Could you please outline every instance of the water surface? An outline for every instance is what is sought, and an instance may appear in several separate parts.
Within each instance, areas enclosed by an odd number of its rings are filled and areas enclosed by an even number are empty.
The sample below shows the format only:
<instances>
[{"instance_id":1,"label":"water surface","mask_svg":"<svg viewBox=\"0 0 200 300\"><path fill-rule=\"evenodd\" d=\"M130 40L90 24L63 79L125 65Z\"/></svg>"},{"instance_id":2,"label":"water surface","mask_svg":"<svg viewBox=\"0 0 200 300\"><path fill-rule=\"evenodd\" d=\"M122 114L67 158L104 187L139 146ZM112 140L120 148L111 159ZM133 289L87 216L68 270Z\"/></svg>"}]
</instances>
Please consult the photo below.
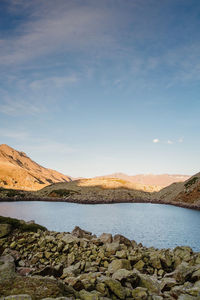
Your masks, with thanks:
<instances>
[{"instance_id":1,"label":"water surface","mask_svg":"<svg viewBox=\"0 0 200 300\"><path fill-rule=\"evenodd\" d=\"M146 246L153 246L159 248L172 248L178 245L188 245L192 247L194 251L200 251L200 241L199 237L200 227L200 211L193 210L167 205L139 203L106 204L92 205L56 202L19 202L4 202L0 203L0 215L14 217L28 221L33 220L38 223L45 226L50 230L59 231L72 231L76 225L95 234L99 235L103 232L115 234L119 233L131 239L141 242Z\"/></svg>"}]
</instances>

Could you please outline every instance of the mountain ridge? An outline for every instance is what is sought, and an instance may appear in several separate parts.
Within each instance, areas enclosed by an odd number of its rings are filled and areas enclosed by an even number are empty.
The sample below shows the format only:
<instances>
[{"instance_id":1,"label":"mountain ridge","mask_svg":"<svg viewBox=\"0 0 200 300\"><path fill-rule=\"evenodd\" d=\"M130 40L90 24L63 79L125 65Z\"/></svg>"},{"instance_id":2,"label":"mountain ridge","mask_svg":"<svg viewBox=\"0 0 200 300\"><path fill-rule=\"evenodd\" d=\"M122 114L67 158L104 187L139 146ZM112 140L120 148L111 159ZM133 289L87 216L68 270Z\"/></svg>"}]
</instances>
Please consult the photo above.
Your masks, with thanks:
<instances>
[{"instance_id":1,"label":"mountain ridge","mask_svg":"<svg viewBox=\"0 0 200 300\"><path fill-rule=\"evenodd\" d=\"M5 144L0 144L0 186L10 188L30 190L37 190L42 188L47 185L52 184L57 182L70 181L71 179L70 177L51 169L43 167L28 157L26 153L21 151L18 151L11 147Z\"/></svg>"}]
</instances>

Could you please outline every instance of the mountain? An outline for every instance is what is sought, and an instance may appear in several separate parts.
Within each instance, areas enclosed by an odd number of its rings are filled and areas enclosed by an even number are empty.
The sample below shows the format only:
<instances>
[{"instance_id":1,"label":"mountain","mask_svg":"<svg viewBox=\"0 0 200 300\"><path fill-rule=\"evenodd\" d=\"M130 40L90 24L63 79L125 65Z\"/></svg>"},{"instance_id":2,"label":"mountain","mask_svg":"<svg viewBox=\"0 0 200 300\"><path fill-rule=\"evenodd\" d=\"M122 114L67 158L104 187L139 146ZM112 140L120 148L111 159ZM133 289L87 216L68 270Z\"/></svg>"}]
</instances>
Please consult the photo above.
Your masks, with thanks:
<instances>
[{"instance_id":1,"label":"mountain","mask_svg":"<svg viewBox=\"0 0 200 300\"><path fill-rule=\"evenodd\" d=\"M37 190L42 188L50 184L58 182L67 182L71 180L71 178L58 172L54 170L48 169L41 166L29 158L24 152L18 151L12 148L5 144L1 144L0 147L0 187L19 189L28 190Z\"/></svg>"},{"instance_id":2,"label":"mountain","mask_svg":"<svg viewBox=\"0 0 200 300\"><path fill-rule=\"evenodd\" d=\"M50 197L51 199L55 198L62 198L68 201L76 202L95 203L101 202L102 203L107 203L129 201L131 202L135 200L149 200L151 196L151 193L158 190L158 187L149 186L136 183L132 183L118 178L92 178L88 179L82 179L64 183L57 183L46 187L34 193L36 198L46 198Z\"/></svg>"},{"instance_id":3,"label":"mountain","mask_svg":"<svg viewBox=\"0 0 200 300\"><path fill-rule=\"evenodd\" d=\"M157 199L161 201L163 200L173 202L190 204L194 204L200 206L200 172L186 180L187 181L171 184L170 186L166 187L153 195L154 198Z\"/></svg>"},{"instance_id":4,"label":"mountain","mask_svg":"<svg viewBox=\"0 0 200 300\"><path fill-rule=\"evenodd\" d=\"M135 183L139 183L143 185L145 185L158 186L162 188L168 186L173 183L176 182L182 182L188 179L189 179L190 176L188 175L178 175L162 174L158 175L148 174L141 174L130 176L123 173L116 173L112 174L99 177L96 178L117 178Z\"/></svg>"}]
</instances>

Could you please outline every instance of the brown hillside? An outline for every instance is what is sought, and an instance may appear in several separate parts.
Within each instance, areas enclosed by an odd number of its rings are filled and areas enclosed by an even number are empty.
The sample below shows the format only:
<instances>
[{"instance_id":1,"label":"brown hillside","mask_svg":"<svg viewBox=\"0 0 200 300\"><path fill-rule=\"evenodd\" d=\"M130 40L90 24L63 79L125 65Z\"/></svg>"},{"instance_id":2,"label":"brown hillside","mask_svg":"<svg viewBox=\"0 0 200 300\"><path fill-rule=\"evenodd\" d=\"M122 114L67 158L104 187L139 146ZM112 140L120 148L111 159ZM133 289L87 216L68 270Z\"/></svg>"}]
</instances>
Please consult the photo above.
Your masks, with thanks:
<instances>
[{"instance_id":1,"label":"brown hillside","mask_svg":"<svg viewBox=\"0 0 200 300\"><path fill-rule=\"evenodd\" d=\"M157 193L153 194L154 197L159 200L164 200L168 201L184 203L191 204L195 204L199 205L200 203L200 173L198 173L193 176L184 182L176 183L173 184L161 190Z\"/></svg>"},{"instance_id":2,"label":"brown hillside","mask_svg":"<svg viewBox=\"0 0 200 300\"><path fill-rule=\"evenodd\" d=\"M38 164L32 160L23 152L18 151L8 146L9 145L2 144L0 147L0 186L2 187L18 189L31 190L37 190L42 188L50 184L58 182L66 182L71 180L70 177L64 175L56 171L49 169L43 167Z\"/></svg>"}]
</instances>

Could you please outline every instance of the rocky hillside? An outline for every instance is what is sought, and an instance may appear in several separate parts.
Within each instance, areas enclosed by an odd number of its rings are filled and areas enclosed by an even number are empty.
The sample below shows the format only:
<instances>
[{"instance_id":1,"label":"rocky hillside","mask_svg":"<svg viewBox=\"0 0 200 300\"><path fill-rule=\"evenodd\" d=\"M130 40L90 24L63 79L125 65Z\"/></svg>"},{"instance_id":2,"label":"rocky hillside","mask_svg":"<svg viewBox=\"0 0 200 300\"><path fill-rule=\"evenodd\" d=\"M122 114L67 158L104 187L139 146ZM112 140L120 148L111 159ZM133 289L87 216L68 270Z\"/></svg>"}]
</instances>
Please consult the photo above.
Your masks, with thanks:
<instances>
[{"instance_id":1,"label":"rocky hillside","mask_svg":"<svg viewBox=\"0 0 200 300\"><path fill-rule=\"evenodd\" d=\"M159 200L164 200L174 202L191 204L195 204L199 206L200 206L200 173L197 173L184 182L180 183L175 183L161 190L157 193L154 193L152 196Z\"/></svg>"},{"instance_id":2,"label":"rocky hillside","mask_svg":"<svg viewBox=\"0 0 200 300\"><path fill-rule=\"evenodd\" d=\"M123 173L114 173L114 174L103 176L97 178L116 178L120 179L134 183L138 183L143 185L156 186L162 188L163 188L172 184L173 183L178 182L182 182L190 178L190 176L189 175L165 174L156 175L152 174L140 174L132 176L127 175Z\"/></svg>"},{"instance_id":3,"label":"rocky hillside","mask_svg":"<svg viewBox=\"0 0 200 300\"><path fill-rule=\"evenodd\" d=\"M190 247L184 246L173 249L163 249L147 248L119 234L112 236L111 234L105 233L98 237L77 227L70 233L51 232L35 224L27 224L14 219L0 217L0 299L32 300L46 299L69 300L67 299L91 300L127 299L144 300L200 300L200 253L194 253Z\"/></svg>"},{"instance_id":4,"label":"rocky hillside","mask_svg":"<svg viewBox=\"0 0 200 300\"><path fill-rule=\"evenodd\" d=\"M18 151L8 146L9 145L2 144L0 147L0 187L29 190L37 190L42 188L50 184L58 182L65 182L70 181L70 177L64 175L56 171L49 169L43 167L38 164L32 160L23 152Z\"/></svg>"},{"instance_id":5,"label":"rocky hillside","mask_svg":"<svg viewBox=\"0 0 200 300\"><path fill-rule=\"evenodd\" d=\"M92 179L84 179L76 180L71 182L63 183L59 183L48 186L44 188L39 191L35 192L35 196L44 198L48 197L53 198L61 198L75 202L83 202L94 203L101 202L101 203L130 201L130 202L135 199L150 199L151 192L159 190L155 187L149 186L133 183L123 180L115 178L94 178Z\"/></svg>"}]
</instances>

